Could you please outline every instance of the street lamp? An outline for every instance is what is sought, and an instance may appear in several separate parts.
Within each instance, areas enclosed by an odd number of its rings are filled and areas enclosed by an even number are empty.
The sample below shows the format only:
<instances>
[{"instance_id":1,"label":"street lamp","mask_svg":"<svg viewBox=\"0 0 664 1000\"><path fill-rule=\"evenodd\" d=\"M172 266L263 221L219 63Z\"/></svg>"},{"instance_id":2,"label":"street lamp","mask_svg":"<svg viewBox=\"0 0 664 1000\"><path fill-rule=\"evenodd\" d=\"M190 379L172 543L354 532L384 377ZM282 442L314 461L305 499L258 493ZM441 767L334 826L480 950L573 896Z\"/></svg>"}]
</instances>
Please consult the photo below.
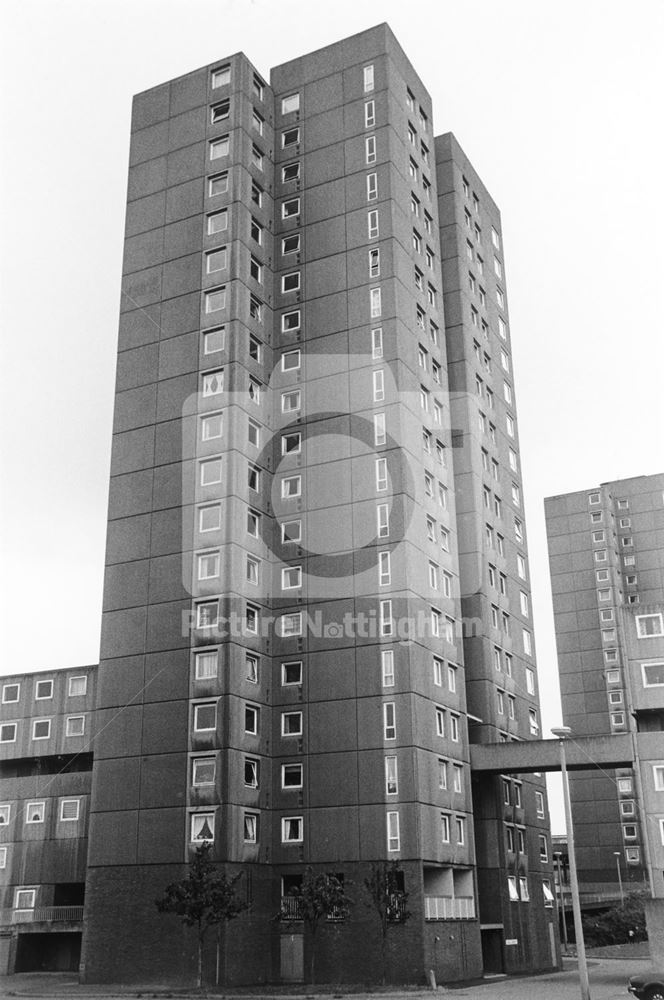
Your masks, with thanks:
<instances>
[{"instance_id":1,"label":"street lamp","mask_svg":"<svg viewBox=\"0 0 664 1000\"><path fill-rule=\"evenodd\" d=\"M571 736L572 730L567 726L551 729L552 735L559 739L560 757L568 848L570 884L580 982L581 996L582 1000L590 1000L589 983L582 924L578 881L577 872L569 786L566 762L565 740Z\"/></svg>"},{"instance_id":2,"label":"street lamp","mask_svg":"<svg viewBox=\"0 0 664 1000\"><path fill-rule=\"evenodd\" d=\"M616 859L617 872L621 903L622 906L624 903L624 895L620 863L621 852L617 851L613 852Z\"/></svg>"},{"instance_id":3,"label":"street lamp","mask_svg":"<svg viewBox=\"0 0 664 1000\"><path fill-rule=\"evenodd\" d=\"M566 955L568 951L568 944L564 894L562 870L562 852L558 851L553 855L557 858L558 866L558 882L562 923L563 947Z\"/></svg>"}]
</instances>

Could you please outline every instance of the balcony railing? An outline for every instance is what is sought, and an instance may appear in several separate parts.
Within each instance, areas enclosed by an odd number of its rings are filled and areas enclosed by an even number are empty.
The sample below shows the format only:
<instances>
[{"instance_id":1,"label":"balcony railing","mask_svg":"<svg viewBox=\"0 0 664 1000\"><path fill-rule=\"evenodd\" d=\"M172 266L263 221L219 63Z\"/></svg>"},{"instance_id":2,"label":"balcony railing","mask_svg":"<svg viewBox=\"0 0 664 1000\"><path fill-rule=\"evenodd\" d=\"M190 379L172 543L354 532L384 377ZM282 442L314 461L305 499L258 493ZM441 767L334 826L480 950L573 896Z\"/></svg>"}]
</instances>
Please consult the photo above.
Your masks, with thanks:
<instances>
[{"instance_id":1,"label":"balcony railing","mask_svg":"<svg viewBox=\"0 0 664 1000\"><path fill-rule=\"evenodd\" d=\"M22 923L45 922L82 922L84 906L55 906L21 910L9 909L0 909L0 925L6 925Z\"/></svg>"},{"instance_id":2,"label":"balcony railing","mask_svg":"<svg viewBox=\"0 0 664 1000\"><path fill-rule=\"evenodd\" d=\"M443 920L474 919L476 915L475 908L475 901L473 897L449 897L425 896L425 920Z\"/></svg>"},{"instance_id":3,"label":"balcony railing","mask_svg":"<svg viewBox=\"0 0 664 1000\"><path fill-rule=\"evenodd\" d=\"M281 901L280 913L279 915L281 920L290 921L302 920L302 900L296 896L282 896Z\"/></svg>"}]
</instances>

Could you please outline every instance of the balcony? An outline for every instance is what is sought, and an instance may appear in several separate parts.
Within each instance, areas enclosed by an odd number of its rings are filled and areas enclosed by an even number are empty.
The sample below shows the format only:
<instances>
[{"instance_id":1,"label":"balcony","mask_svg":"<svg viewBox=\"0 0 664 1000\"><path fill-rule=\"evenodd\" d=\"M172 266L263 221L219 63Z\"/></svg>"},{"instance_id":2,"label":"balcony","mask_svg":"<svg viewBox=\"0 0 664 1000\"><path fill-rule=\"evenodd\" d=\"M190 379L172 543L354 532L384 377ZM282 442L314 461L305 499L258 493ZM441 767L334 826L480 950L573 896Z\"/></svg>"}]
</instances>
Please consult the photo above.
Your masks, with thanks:
<instances>
[{"instance_id":1,"label":"balcony","mask_svg":"<svg viewBox=\"0 0 664 1000\"><path fill-rule=\"evenodd\" d=\"M79 923L83 920L83 906L55 906L21 910L11 909L0 909L0 926L29 923L43 922L50 923L58 922Z\"/></svg>"},{"instance_id":2,"label":"balcony","mask_svg":"<svg viewBox=\"0 0 664 1000\"><path fill-rule=\"evenodd\" d=\"M302 900L297 896L290 895L286 896L282 896L279 917L282 921L297 921L302 920Z\"/></svg>"},{"instance_id":3,"label":"balcony","mask_svg":"<svg viewBox=\"0 0 664 1000\"><path fill-rule=\"evenodd\" d=\"M475 901L472 897L425 896L425 920L451 920L474 919L476 915L475 908Z\"/></svg>"}]
</instances>

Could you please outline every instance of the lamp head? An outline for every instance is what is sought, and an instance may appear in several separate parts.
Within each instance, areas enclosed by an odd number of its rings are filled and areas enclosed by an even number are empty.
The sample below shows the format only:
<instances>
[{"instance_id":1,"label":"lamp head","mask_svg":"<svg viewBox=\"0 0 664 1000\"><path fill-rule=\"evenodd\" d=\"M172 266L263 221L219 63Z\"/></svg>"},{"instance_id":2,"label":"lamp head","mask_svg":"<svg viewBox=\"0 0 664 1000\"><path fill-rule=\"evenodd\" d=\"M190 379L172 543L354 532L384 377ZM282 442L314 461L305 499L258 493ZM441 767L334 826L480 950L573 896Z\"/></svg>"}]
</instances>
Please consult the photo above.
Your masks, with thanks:
<instances>
[{"instance_id":1,"label":"lamp head","mask_svg":"<svg viewBox=\"0 0 664 1000\"><path fill-rule=\"evenodd\" d=\"M552 728L551 732L553 736L559 739L564 739L569 737L572 735L572 731L570 727L566 726L561 726L563 727Z\"/></svg>"}]
</instances>

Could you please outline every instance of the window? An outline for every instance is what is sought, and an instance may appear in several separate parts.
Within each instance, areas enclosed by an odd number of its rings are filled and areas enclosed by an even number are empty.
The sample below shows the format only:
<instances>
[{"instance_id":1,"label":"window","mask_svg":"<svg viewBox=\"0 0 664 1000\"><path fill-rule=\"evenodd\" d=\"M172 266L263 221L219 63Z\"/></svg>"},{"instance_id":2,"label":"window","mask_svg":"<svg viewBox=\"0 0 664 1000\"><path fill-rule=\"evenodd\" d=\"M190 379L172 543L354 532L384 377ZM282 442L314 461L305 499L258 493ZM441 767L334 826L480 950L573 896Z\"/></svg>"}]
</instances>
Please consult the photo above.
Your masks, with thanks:
<instances>
[{"instance_id":1,"label":"window","mask_svg":"<svg viewBox=\"0 0 664 1000\"><path fill-rule=\"evenodd\" d=\"M450 843L450 815L443 813L440 814L441 828L441 841L444 843Z\"/></svg>"},{"instance_id":2,"label":"window","mask_svg":"<svg viewBox=\"0 0 664 1000\"><path fill-rule=\"evenodd\" d=\"M368 238L372 239L379 236L379 222L378 211L373 210L368 213Z\"/></svg>"},{"instance_id":3,"label":"window","mask_svg":"<svg viewBox=\"0 0 664 1000\"><path fill-rule=\"evenodd\" d=\"M217 709L216 702L202 702L194 705L193 722L193 728L195 732L204 732L216 730L217 720Z\"/></svg>"},{"instance_id":4,"label":"window","mask_svg":"<svg viewBox=\"0 0 664 1000\"><path fill-rule=\"evenodd\" d=\"M301 325L301 314L299 309L290 312L284 313L281 318L281 328L283 333L289 333L298 330Z\"/></svg>"},{"instance_id":5,"label":"window","mask_svg":"<svg viewBox=\"0 0 664 1000\"><path fill-rule=\"evenodd\" d=\"M225 157L229 154L230 144L230 137L227 135L214 140L209 143L209 150L210 160L214 160Z\"/></svg>"},{"instance_id":6,"label":"window","mask_svg":"<svg viewBox=\"0 0 664 1000\"><path fill-rule=\"evenodd\" d=\"M530 668L526 666L526 686L528 694L535 695L535 676L534 671Z\"/></svg>"},{"instance_id":7,"label":"window","mask_svg":"<svg viewBox=\"0 0 664 1000\"><path fill-rule=\"evenodd\" d=\"M463 786L463 769L461 765L454 764L452 765L453 779L453 790L458 793L462 792Z\"/></svg>"},{"instance_id":8,"label":"window","mask_svg":"<svg viewBox=\"0 0 664 1000\"><path fill-rule=\"evenodd\" d=\"M390 795L394 795L398 794L398 784L397 761L397 756L387 756L385 759L385 785L386 794Z\"/></svg>"},{"instance_id":9,"label":"window","mask_svg":"<svg viewBox=\"0 0 664 1000\"><path fill-rule=\"evenodd\" d=\"M34 719L32 727L32 740L39 740L50 738L51 724L51 719Z\"/></svg>"},{"instance_id":10,"label":"window","mask_svg":"<svg viewBox=\"0 0 664 1000\"><path fill-rule=\"evenodd\" d=\"M387 459L382 458L376 459L375 466L376 490L378 492L387 490L388 485L387 466Z\"/></svg>"},{"instance_id":11,"label":"window","mask_svg":"<svg viewBox=\"0 0 664 1000\"><path fill-rule=\"evenodd\" d=\"M211 87L214 89L229 84L231 79L231 69L230 65L224 65L217 68L211 72Z\"/></svg>"},{"instance_id":12,"label":"window","mask_svg":"<svg viewBox=\"0 0 664 1000\"><path fill-rule=\"evenodd\" d=\"M376 162L377 155L376 146L376 138L373 136L367 136L365 140L365 160L367 164L370 164Z\"/></svg>"},{"instance_id":13,"label":"window","mask_svg":"<svg viewBox=\"0 0 664 1000\"><path fill-rule=\"evenodd\" d=\"M389 509L387 504L380 504L376 506L377 528L377 533L378 537L389 537Z\"/></svg>"},{"instance_id":14,"label":"window","mask_svg":"<svg viewBox=\"0 0 664 1000\"><path fill-rule=\"evenodd\" d=\"M299 390L292 390L281 394L281 406L282 412L287 413L299 411L301 408L301 391Z\"/></svg>"},{"instance_id":15,"label":"window","mask_svg":"<svg viewBox=\"0 0 664 1000\"><path fill-rule=\"evenodd\" d=\"M371 100L365 103L365 127L371 127L375 126L375 100Z\"/></svg>"},{"instance_id":16,"label":"window","mask_svg":"<svg viewBox=\"0 0 664 1000\"><path fill-rule=\"evenodd\" d=\"M214 840L214 812L197 812L191 814L190 839L192 843L212 843Z\"/></svg>"},{"instance_id":17,"label":"window","mask_svg":"<svg viewBox=\"0 0 664 1000\"><path fill-rule=\"evenodd\" d=\"M282 543L296 543L301 541L301 520L294 520L282 522L281 527Z\"/></svg>"},{"instance_id":18,"label":"window","mask_svg":"<svg viewBox=\"0 0 664 1000\"><path fill-rule=\"evenodd\" d=\"M225 285L217 288L206 291L204 295L204 309L206 314L210 314L224 309L226 305L226 290Z\"/></svg>"},{"instance_id":19,"label":"window","mask_svg":"<svg viewBox=\"0 0 664 1000\"><path fill-rule=\"evenodd\" d=\"M521 901L529 901L530 897L529 896L528 882L526 877L520 875L519 880L519 888Z\"/></svg>"},{"instance_id":20,"label":"window","mask_svg":"<svg viewBox=\"0 0 664 1000\"><path fill-rule=\"evenodd\" d=\"M396 739L395 703L392 702L383 704L384 737L387 740L392 740Z\"/></svg>"},{"instance_id":21,"label":"window","mask_svg":"<svg viewBox=\"0 0 664 1000\"><path fill-rule=\"evenodd\" d=\"M303 817L298 816L296 817L286 817L282 818L282 843L286 844L293 843L299 843L303 842Z\"/></svg>"},{"instance_id":22,"label":"window","mask_svg":"<svg viewBox=\"0 0 664 1000\"><path fill-rule=\"evenodd\" d=\"M448 762L443 759L438 759L438 784L440 789L446 790L448 786L447 774L448 768Z\"/></svg>"},{"instance_id":23,"label":"window","mask_svg":"<svg viewBox=\"0 0 664 1000\"><path fill-rule=\"evenodd\" d=\"M219 576L220 566L220 555L218 552L200 553L197 558L197 579L200 581L214 578Z\"/></svg>"},{"instance_id":24,"label":"window","mask_svg":"<svg viewBox=\"0 0 664 1000\"><path fill-rule=\"evenodd\" d=\"M529 728L531 735L539 735L540 728L539 724L537 711L534 709L529 709Z\"/></svg>"},{"instance_id":25,"label":"window","mask_svg":"<svg viewBox=\"0 0 664 1000\"><path fill-rule=\"evenodd\" d=\"M281 482L281 495L283 499L287 499L299 497L301 494L301 475L297 475L283 478Z\"/></svg>"},{"instance_id":26,"label":"window","mask_svg":"<svg viewBox=\"0 0 664 1000\"><path fill-rule=\"evenodd\" d=\"M203 332L203 354L208 354L215 353L224 349L225 343L225 327L220 327Z\"/></svg>"},{"instance_id":27,"label":"window","mask_svg":"<svg viewBox=\"0 0 664 1000\"><path fill-rule=\"evenodd\" d=\"M286 661L282 663L282 686L302 685L302 661L297 661Z\"/></svg>"},{"instance_id":28,"label":"window","mask_svg":"<svg viewBox=\"0 0 664 1000\"><path fill-rule=\"evenodd\" d=\"M394 666L394 655L392 650L381 651L381 670L382 686L387 687L394 686L395 681Z\"/></svg>"},{"instance_id":29,"label":"window","mask_svg":"<svg viewBox=\"0 0 664 1000\"><path fill-rule=\"evenodd\" d=\"M300 763L290 763L288 764L282 764L281 775L281 783L282 789L298 789L303 787L303 765Z\"/></svg>"},{"instance_id":30,"label":"window","mask_svg":"<svg viewBox=\"0 0 664 1000\"><path fill-rule=\"evenodd\" d=\"M292 253L300 252L300 234L296 233L282 239L282 254L285 255Z\"/></svg>"},{"instance_id":31,"label":"window","mask_svg":"<svg viewBox=\"0 0 664 1000\"><path fill-rule=\"evenodd\" d=\"M642 675L644 687L664 686L664 662L659 663L641 664Z\"/></svg>"},{"instance_id":32,"label":"window","mask_svg":"<svg viewBox=\"0 0 664 1000\"><path fill-rule=\"evenodd\" d=\"M373 423L374 421L374 446L383 446L386 442L386 417L384 413L374 414Z\"/></svg>"},{"instance_id":33,"label":"window","mask_svg":"<svg viewBox=\"0 0 664 1000\"><path fill-rule=\"evenodd\" d=\"M445 710L440 707L435 707L435 716L436 732L439 737L445 737Z\"/></svg>"},{"instance_id":34,"label":"window","mask_svg":"<svg viewBox=\"0 0 664 1000\"><path fill-rule=\"evenodd\" d=\"M283 354L281 360L281 367L283 372L285 372L299 369L301 364L301 353L299 349L288 351Z\"/></svg>"},{"instance_id":35,"label":"window","mask_svg":"<svg viewBox=\"0 0 664 1000\"><path fill-rule=\"evenodd\" d=\"M51 699L53 696L53 680L40 680L36 682L35 693L35 698L38 700L42 700Z\"/></svg>"},{"instance_id":36,"label":"window","mask_svg":"<svg viewBox=\"0 0 664 1000\"><path fill-rule=\"evenodd\" d=\"M210 119L212 124L214 124L224 120L229 117L230 111L230 99L225 99L225 100L211 107L210 112Z\"/></svg>"},{"instance_id":37,"label":"window","mask_svg":"<svg viewBox=\"0 0 664 1000\"><path fill-rule=\"evenodd\" d=\"M27 803L25 810L25 820L26 824L36 824L43 823L45 816L45 801L32 801Z\"/></svg>"},{"instance_id":38,"label":"window","mask_svg":"<svg viewBox=\"0 0 664 1000\"><path fill-rule=\"evenodd\" d=\"M16 683L2 685L2 704L16 703L19 701L20 693L20 684ZM71 684L71 679L70 680L70 686Z\"/></svg>"},{"instance_id":39,"label":"window","mask_svg":"<svg viewBox=\"0 0 664 1000\"><path fill-rule=\"evenodd\" d=\"M195 678L198 680L206 680L216 677L218 673L218 650L201 652L195 654Z\"/></svg>"},{"instance_id":40,"label":"window","mask_svg":"<svg viewBox=\"0 0 664 1000\"><path fill-rule=\"evenodd\" d=\"M382 328L376 328L371 331L372 347L372 358L377 359L383 357L383 333Z\"/></svg>"},{"instance_id":41,"label":"window","mask_svg":"<svg viewBox=\"0 0 664 1000\"><path fill-rule=\"evenodd\" d=\"M465 819L462 817L455 817L455 822L456 840L458 844L463 845L465 842Z\"/></svg>"},{"instance_id":42,"label":"window","mask_svg":"<svg viewBox=\"0 0 664 1000\"><path fill-rule=\"evenodd\" d=\"M393 632L392 605L391 600L385 600L380 602L380 634L383 636L391 636Z\"/></svg>"},{"instance_id":43,"label":"window","mask_svg":"<svg viewBox=\"0 0 664 1000\"><path fill-rule=\"evenodd\" d=\"M208 785L214 785L215 781L216 767L216 761L214 756L207 756L200 758L194 758L192 762L192 785L196 787Z\"/></svg>"},{"instance_id":44,"label":"window","mask_svg":"<svg viewBox=\"0 0 664 1000\"><path fill-rule=\"evenodd\" d=\"M282 736L302 736L303 716L301 711L296 712L283 712L281 718L281 732Z\"/></svg>"},{"instance_id":45,"label":"window","mask_svg":"<svg viewBox=\"0 0 664 1000\"><path fill-rule=\"evenodd\" d=\"M7 865L7 857L8 851L7 847L0 847L0 869L5 869Z\"/></svg>"},{"instance_id":46,"label":"window","mask_svg":"<svg viewBox=\"0 0 664 1000\"><path fill-rule=\"evenodd\" d=\"M65 732L65 736L70 737L83 736L85 731L85 715L76 715L66 717Z\"/></svg>"},{"instance_id":47,"label":"window","mask_svg":"<svg viewBox=\"0 0 664 1000\"><path fill-rule=\"evenodd\" d=\"M399 812L388 812L386 817L387 825L387 836L388 852L400 851Z\"/></svg>"},{"instance_id":48,"label":"window","mask_svg":"<svg viewBox=\"0 0 664 1000\"><path fill-rule=\"evenodd\" d=\"M249 603L246 603L245 608L245 629L248 633L257 634L258 630L259 613L259 609L255 606Z\"/></svg>"},{"instance_id":49,"label":"window","mask_svg":"<svg viewBox=\"0 0 664 1000\"><path fill-rule=\"evenodd\" d=\"M282 589L299 589L302 585L302 569L299 565L292 567L286 567L282 569Z\"/></svg>"},{"instance_id":50,"label":"window","mask_svg":"<svg viewBox=\"0 0 664 1000\"><path fill-rule=\"evenodd\" d=\"M374 65L371 64L364 67L363 72L363 88L365 93L373 91L374 87Z\"/></svg>"},{"instance_id":51,"label":"window","mask_svg":"<svg viewBox=\"0 0 664 1000\"><path fill-rule=\"evenodd\" d=\"M60 810L59 819L63 822L73 822L78 821L80 812L80 799L62 799L60 803Z\"/></svg>"},{"instance_id":52,"label":"window","mask_svg":"<svg viewBox=\"0 0 664 1000\"><path fill-rule=\"evenodd\" d=\"M245 679L251 683L257 684L259 679L259 658L252 654L245 654Z\"/></svg>"},{"instance_id":53,"label":"window","mask_svg":"<svg viewBox=\"0 0 664 1000\"><path fill-rule=\"evenodd\" d=\"M281 633L282 637L302 636L302 612L288 614L282 615L280 619L281 627Z\"/></svg>"},{"instance_id":54,"label":"window","mask_svg":"<svg viewBox=\"0 0 664 1000\"><path fill-rule=\"evenodd\" d=\"M259 709L252 705L245 704L244 715L244 731L250 735L258 735L259 727Z\"/></svg>"},{"instance_id":55,"label":"window","mask_svg":"<svg viewBox=\"0 0 664 1000\"><path fill-rule=\"evenodd\" d=\"M618 789L619 793L624 794L632 794L632 778L618 778Z\"/></svg>"},{"instance_id":56,"label":"window","mask_svg":"<svg viewBox=\"0 0 664 1000\"><path fill-rule=\"evenodd\" d=\"M547 863L549 858L548 855L548 842L546 836L541 834L538 836L539 850L539 857L541 863Z\"/></svg>"},{"instance_id":57,"label":"window","mask_svg":"<svg viewBox=\"0 0 664 1000\"><path fill-rule=\"evenodd\" d=\"M300 215L300 198L294 198L283 202L282 205L282 219L287 219Z\"/></svg>"},{"instance_id":58,"label":"window","mask_svg":"<svg viewBox=\"0 0 664 1000\"><path fill-rule=\"evenodd\" d=\"M196 605L196 628L202 628L213 627L217 625L218 621L219 606L218 601L212 601L202 602Z\"/></svg>"},{"instance_id":59,"label":"window","mask_svg":"<svg viewBox=\"0 0 664 1000\"><path fill-rule=\"evenodd\" d=\"M623 833L624 839L636 839L637 835L637 830L636 825L628 824L623 826ZM664 820L660 820L660 827L663 833L664 831ZM664 843L664 839L662 839L662 843Z\"/></svg>"},{"instance_id":60,"label":"window","mask_svg":"<svg viewBox=\"0 0 664 1000\"><path fill-rule=\"evenodd\" d=\"M15 910L31 910L35 908L36 894L36 889L15 889L14 906Z\"/></svg>"},{"instance_id":61,"label":"window","mask_svg":"<svg viewBox=\"0 0 664 1000\"><path fill-rule=\"evenodd\" d=\"M374 288L370 290L370 308L371 318L375 318L381 315L382 308L381 299L381 288Z\"/></svg>"},{"instance_id":62,"label":"window","mask_svg":"<svg viewBox=\"0 0 664 1000\"><path fill-rule=\"evenodd\" d=\"M657 613L656 614L636 615L637 634L639 638L647 638L660 636L664 636L664 615Z\"/></svg>"}]
</instances>

